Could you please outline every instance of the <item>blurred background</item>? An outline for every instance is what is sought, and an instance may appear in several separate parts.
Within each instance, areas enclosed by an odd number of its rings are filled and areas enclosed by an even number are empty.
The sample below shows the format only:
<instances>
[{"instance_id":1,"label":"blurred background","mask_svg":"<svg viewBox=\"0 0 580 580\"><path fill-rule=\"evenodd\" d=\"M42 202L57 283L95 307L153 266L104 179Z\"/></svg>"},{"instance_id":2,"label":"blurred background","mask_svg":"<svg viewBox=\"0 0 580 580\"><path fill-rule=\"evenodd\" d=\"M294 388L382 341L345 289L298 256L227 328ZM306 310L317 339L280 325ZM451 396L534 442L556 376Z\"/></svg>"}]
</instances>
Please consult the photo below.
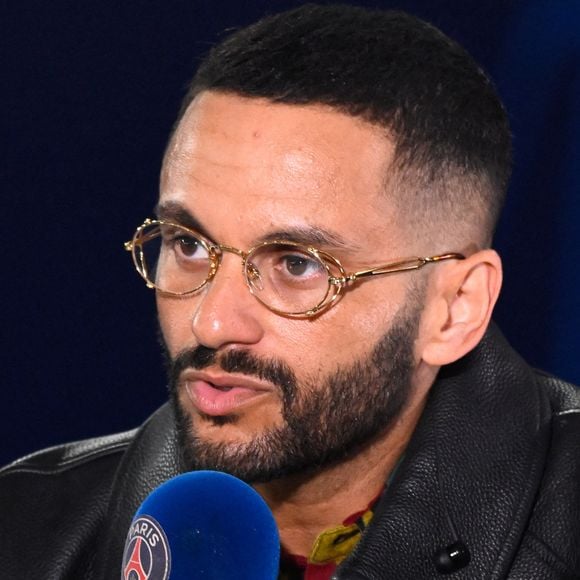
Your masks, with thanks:
<instances>
[{"instance_id":1,"label":"blurred background","mask_svg":"<svg viewBox=\"0 0 580 580\"><path fill-rule=\"evenodd\" d=\"M299 1L173 0L79 2L75 0L25 0L3 4L0 20L0 113L1 122L0 181L3 212L1 347L0 464L47 445L135 427L166 399L164 372L157 342L154 297L137 276L122 245L155 204L161 154L187 84L200 57L229 29L250 23L261 16L298 5ZM495 243L505 262L505 287L495 317L512 344L534 365L578 383L580 379L580 226L580 165L575 158L580 150L580 0L379 0L357 4L403 9L429 20L465 46L493 78L510 114L515 144L515 170L508 203Z\"/></svg>"}]
</instances>

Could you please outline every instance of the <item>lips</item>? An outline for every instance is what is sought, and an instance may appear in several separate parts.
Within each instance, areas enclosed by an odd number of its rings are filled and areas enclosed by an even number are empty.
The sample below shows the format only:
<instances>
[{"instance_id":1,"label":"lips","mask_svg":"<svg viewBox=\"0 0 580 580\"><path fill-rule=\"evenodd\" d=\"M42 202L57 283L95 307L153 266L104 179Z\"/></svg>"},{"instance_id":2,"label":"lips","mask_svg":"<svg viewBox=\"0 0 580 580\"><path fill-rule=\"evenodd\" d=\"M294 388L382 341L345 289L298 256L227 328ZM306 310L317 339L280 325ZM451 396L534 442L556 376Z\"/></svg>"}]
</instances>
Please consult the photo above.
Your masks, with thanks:
<instances>
[{"instance_id":1,"label":"lips","mask_svg":"<svg viewBox=\"0 0 580 580\"><path fill-rule=\"evenodd\" d=\"M250 379L221 375L212 376L205 373L189 372L182 377L183 384L191 402L198 411L207 415L214 416L228 415L239 411L243 408L256 402L272 391L271 387Z\"/></svg>"}]
</instances>

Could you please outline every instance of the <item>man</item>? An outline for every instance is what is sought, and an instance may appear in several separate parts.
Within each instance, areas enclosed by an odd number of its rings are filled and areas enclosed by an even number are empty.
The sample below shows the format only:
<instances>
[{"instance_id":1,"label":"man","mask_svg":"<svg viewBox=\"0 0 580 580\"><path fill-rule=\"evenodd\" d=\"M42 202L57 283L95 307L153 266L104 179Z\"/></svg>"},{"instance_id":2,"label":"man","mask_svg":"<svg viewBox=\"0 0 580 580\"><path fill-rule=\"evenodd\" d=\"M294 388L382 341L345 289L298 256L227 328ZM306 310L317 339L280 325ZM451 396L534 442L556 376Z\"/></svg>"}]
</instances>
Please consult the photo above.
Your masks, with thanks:
<instances>
[{"instance_id":1,"label":"man","mask_svg":"<svg viewBox=\"0 0 580 580\"><path fill-rule=\"evenodd\" d=\"M489 321L502 284L501 260L490 245L510 173L510 136L506 116L488 79L459 46L425 23L401 13L367 11L359 8L308 5L264 20L234 34L211 52L195 76L165 154L156 217L145 221L128 244L139 272L156 292L160 324L168 359L171 401L136 431L53 448L17 462L0 472L2 571L9 578L115 578L120 574L124 540L135 510L152 489L183 470L210 469L226 471L251 483L272 509L282 542L281 578L427 579L450 573L456 578L567 579L580 578L580 408L578 392L571 386L531 370L510 348Z\"/></svg>"}]
</instances>

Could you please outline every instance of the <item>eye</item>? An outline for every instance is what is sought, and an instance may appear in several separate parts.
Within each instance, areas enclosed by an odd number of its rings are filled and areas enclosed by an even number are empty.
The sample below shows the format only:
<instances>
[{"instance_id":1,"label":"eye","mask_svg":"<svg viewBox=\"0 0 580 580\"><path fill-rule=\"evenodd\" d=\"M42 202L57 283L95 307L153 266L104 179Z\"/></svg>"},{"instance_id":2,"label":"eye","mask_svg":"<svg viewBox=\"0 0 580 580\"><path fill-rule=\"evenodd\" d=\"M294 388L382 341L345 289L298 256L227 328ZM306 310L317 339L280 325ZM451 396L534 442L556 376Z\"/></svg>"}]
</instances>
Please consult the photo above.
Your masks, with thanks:
<instances>
[{"instance_id":1,"label":"eye","mask_svg":"<svg viewBox=\"0 0 580 580\"><path fill-rule=\"evenodd\" d=\"M293 276L303 276L307 274L315 274L320 272L320 264L314 260L302 255L290 255L282 258L282 263L287 272Z\"/></svg>"},{"instance_id":2,"label":"eye","mask_svg":"<svg viewBox=\"0 0 580 580\"><path fill-rule=\"evenodd\" d=\"M207 260L209 256L208 252L202 241L194 233L187 230L180 229L173 227L168 228L162 228L161 233L164 247L173 252L178 260L185 260L189 261L198 260Z\"/></svg>"},{"instance_id":3,"label":"eye","mask_svg":"<svg viewBox=\"0 0 580 580\"><path fill-rule=\"evenodd\" d=\"M293 290L314 290L327 287L329 274L326 266L317 255L292 244L278 243L265 244L251 252L246 263L245 270L247 278L254 289L266 292L274 292L278 298L287 292Z\"/></svg>"},{"instance_id":4,"label":"eye","mask_svg":"<svg viewBox=\"0 0 580 580\"><path fill-rule=\"evenodd\" d=\"M306 254L300 253L287 253L279 256L277 263L276 268L281 275L288 279L303 280L316 278L322 276L327 278L327 273L323 264L318 260Z\"/></svg>"},{"instance_id":5,"label":"eye","mask_svg":"<svg viewBox=\"0 0 580 580\"><path fill-rule=\"evenodd\" d=\"M208 255L207 251L199 239L190 235L182 235L174 238L174 247L176 252L189 259L191 258L200 259L207 259Z\"/></svg>"}]
</instances>

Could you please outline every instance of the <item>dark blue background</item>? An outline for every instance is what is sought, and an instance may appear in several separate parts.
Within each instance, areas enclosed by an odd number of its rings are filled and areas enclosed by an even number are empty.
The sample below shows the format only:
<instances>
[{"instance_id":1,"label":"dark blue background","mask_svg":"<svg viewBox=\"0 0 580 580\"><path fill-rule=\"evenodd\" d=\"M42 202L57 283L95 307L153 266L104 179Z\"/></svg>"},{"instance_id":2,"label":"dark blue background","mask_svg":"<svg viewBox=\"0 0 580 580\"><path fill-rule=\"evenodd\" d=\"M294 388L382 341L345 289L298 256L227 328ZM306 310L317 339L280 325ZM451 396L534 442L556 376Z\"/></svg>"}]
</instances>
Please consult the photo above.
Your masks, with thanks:
<instances>
[{"instance_id":1,"label":"dark blue background","mask_svg":"<svg viewBox=\"0 0 580 580\"><path fill-rule=\"evenodd\" d=\"M1 126L0 172L4 213L3 225L1 350L2 402L0 409L0 463L39 447L135 426L166 398L163 370L157 344L153 294L145 289L121 246L155 203L160 157L186 85L199 58L226 28L246 24L264 14L299 4L287 1L129 1L25 0L5 5L0 16ZM511 341L531 363L580 383L578 348L580 342L579 259L580 169L574 158L580 150L580 3L576 0L398 0L365 4L406 9L431 21L465 45L494 78L510 112L515 138L515 172L509 200L496 243L505 260L505 287L496 316Z\"/></svg>"}]
</instances>

